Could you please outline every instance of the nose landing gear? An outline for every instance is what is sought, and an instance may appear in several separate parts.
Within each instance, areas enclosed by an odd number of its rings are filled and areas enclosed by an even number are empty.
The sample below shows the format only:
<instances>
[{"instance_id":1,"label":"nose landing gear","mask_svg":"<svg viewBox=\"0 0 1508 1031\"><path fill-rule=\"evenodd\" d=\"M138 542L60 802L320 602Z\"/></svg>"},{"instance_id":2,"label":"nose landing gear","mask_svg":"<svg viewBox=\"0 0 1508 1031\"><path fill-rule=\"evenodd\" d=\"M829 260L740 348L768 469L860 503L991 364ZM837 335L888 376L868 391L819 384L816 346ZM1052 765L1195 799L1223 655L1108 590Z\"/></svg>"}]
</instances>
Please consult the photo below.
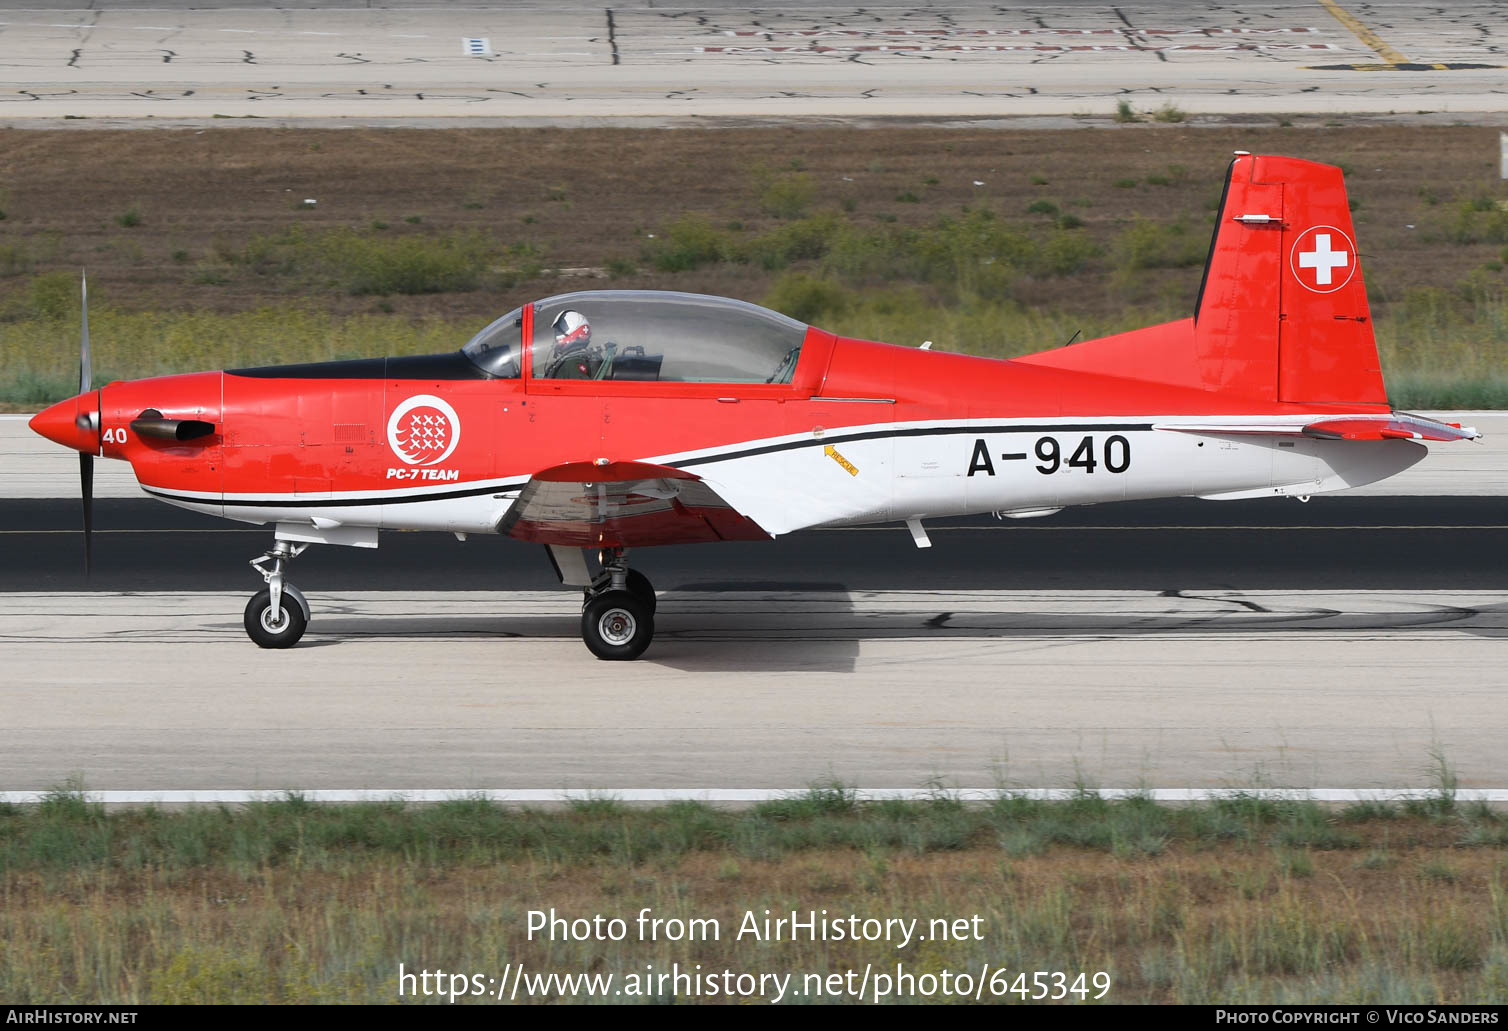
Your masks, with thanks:
<instances>
[{"instance_id":1,"label":"nose landing gear","mask_svg":"<svg viewBox=\"0 0 1508 1031\"><path fill-rule=\"evenodd\" d=\"M244 626L249 638L261 648L289 648L303 636L310 618L310 608L300 589L285 580L285 567L308 547L307 543L295 543L278 539L271 550L249 562L269 585L250 599L244 614Z\"/></svg>"},{"instance_id":2,"label":"nose landing gear","mask_svg":"<svg viewBox=\"0 0 1508 1031\"><path fill-rule=\"evenodd\" d=\"M656 598L652 585L644 575L627 567L622 549L613 549L602 553L603 571L585 592L581 624L583 641L591 652L602 660L631 660L640 656L653 639Z\"/></svg>"}]
</instances>

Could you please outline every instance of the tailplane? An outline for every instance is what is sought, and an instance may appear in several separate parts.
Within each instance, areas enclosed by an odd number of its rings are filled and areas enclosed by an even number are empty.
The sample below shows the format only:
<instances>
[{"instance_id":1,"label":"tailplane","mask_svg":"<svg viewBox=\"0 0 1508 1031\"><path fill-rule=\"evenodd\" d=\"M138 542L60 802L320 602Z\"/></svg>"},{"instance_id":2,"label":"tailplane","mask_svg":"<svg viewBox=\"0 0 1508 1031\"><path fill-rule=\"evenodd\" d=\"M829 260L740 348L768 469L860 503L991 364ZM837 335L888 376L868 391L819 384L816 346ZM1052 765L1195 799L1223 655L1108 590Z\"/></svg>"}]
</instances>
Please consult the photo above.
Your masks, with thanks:
<instances>
[{"instance_id":1,"label":"tailplane","mask_svg":"<svg viewBox=\"0 0 1508 1031\"><path fill-rule=\"evenodd\" d=\"M1387 405L1386 397L1342 173L1337 167L1302 160L1237 152L1229 170L1194 317L1018 359L1025 363L1190 387L1261 401L1318 404Z\"/></svg>"}]
</instances>

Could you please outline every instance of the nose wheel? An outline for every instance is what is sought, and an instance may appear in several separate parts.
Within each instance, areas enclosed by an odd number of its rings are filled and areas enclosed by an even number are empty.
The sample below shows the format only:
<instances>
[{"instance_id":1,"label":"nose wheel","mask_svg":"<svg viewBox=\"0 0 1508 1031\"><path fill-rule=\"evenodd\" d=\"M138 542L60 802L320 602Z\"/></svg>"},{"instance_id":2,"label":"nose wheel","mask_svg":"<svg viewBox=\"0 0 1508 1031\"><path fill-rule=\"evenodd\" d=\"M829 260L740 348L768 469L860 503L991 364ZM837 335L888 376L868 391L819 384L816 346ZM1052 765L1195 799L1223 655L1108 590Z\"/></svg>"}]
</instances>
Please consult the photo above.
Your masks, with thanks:
<instances>
[{"instance_id":1,"label":"nose wheel","mask_svg":"<svg viewBox=\"0 0 1508 1031\"><path fill-rule=\"evenodd\" d=\"M261 648L290 648L299 641L307 628L310 617L309 604L298 588L285 580L285 567L307 548L309 544L298 544L278 539L270 552L249 562L269 586L251 598L244 612L243 625L250 639Z\"/></svg>"},{"instance_id":2,"label":"nose wheel","mask_svg":"<svg viewBox=\"0 0 1508 1031\"><path fill-rule=\"evenodd\" d=\"M289 648L301 638L307 627L308 620L302 608L289 594L285 585L283 597L275 609L272 602L270 589L264 589L251 598L244 612L244 626L249 638L261 648Z\"/></svg>"},{"instance_id":3,"label":"nose wheel","mask_svg":"<svg viewBox=\"0 0 1508 1031\"><path fill-rule=\"evenodd\" d=\"M592 653L602 660L630 660L640 657L653 639L656 596L647 576L626 567L620 552L604 555L603 573L587 592L583 605L581 629L583 641Z\"/></svg>"}]
</instances>

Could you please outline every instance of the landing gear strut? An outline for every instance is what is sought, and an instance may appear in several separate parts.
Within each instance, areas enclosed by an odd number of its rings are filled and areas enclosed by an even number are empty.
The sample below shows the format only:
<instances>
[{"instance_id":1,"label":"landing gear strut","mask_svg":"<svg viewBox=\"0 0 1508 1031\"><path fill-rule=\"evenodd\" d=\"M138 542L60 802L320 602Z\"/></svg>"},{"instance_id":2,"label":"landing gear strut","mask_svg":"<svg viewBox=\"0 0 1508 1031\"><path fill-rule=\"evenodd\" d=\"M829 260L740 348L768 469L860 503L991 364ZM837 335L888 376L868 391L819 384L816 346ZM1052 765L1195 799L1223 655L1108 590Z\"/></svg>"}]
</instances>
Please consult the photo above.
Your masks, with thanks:
<instances>
[{"instance_id":1,"label":"landing gear strut","mask_svg":"<svg viewBox=\"0 0 1508 1031\"><path fill-rule=\"evenodd\" d=\"M600 660L631 660L640 656L653 639L656 597L652 586L644 574L628 569L622 548L602 552L602 572L585 592L582 616L582 635L584 643Z\"/></svg>"},{"instance_id":2,"label":"landing gear strut","mask_svg":"<svg viewBox=\"0 0 1508 1031\"><path fill-rule=\"evenodd\" d=\"M284 579L286 566L310 545L277 540L270 551L249 562L269 585L250 599L244 614L244 627L250 639L263 648L287 648L293 646L304 634L310 618L310 608L301 591Z\"/></svg>"}]
</instances>

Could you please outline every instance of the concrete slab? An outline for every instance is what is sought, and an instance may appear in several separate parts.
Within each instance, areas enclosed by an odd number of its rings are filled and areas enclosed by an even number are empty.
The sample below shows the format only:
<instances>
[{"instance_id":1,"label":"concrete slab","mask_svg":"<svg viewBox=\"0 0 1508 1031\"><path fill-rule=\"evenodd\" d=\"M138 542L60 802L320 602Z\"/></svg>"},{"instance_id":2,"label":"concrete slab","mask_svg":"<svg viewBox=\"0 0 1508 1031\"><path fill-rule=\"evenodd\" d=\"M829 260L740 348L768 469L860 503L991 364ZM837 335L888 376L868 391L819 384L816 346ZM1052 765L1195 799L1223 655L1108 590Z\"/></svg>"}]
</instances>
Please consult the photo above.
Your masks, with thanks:
<instances>
[{"instance_id":1,"label":"concrete slab","mask_svg":"<svg viewBox=\"0 0 1508 1031\"><path fill-rule=\"evenodd\" d=\"M1346 25L1321 4L1051 4L1012 8L974 3L773 9L713 1L670 9L643 4L500 4L463 7L417 2L352 9L311 0L294 7L254 2L128 2L83 5L19 0L0 25L0 118L149 118L512 117L567 118L988 116L1112 114L1122 98L1148 111L1172 103L1188 114L1390 112L1443 111L1501 116L1505 9L1500 0L1482 0L1440 7L1369 3ZM1400 58L1421 70L1390 71Z\"/></svg>"}]
</instances>

